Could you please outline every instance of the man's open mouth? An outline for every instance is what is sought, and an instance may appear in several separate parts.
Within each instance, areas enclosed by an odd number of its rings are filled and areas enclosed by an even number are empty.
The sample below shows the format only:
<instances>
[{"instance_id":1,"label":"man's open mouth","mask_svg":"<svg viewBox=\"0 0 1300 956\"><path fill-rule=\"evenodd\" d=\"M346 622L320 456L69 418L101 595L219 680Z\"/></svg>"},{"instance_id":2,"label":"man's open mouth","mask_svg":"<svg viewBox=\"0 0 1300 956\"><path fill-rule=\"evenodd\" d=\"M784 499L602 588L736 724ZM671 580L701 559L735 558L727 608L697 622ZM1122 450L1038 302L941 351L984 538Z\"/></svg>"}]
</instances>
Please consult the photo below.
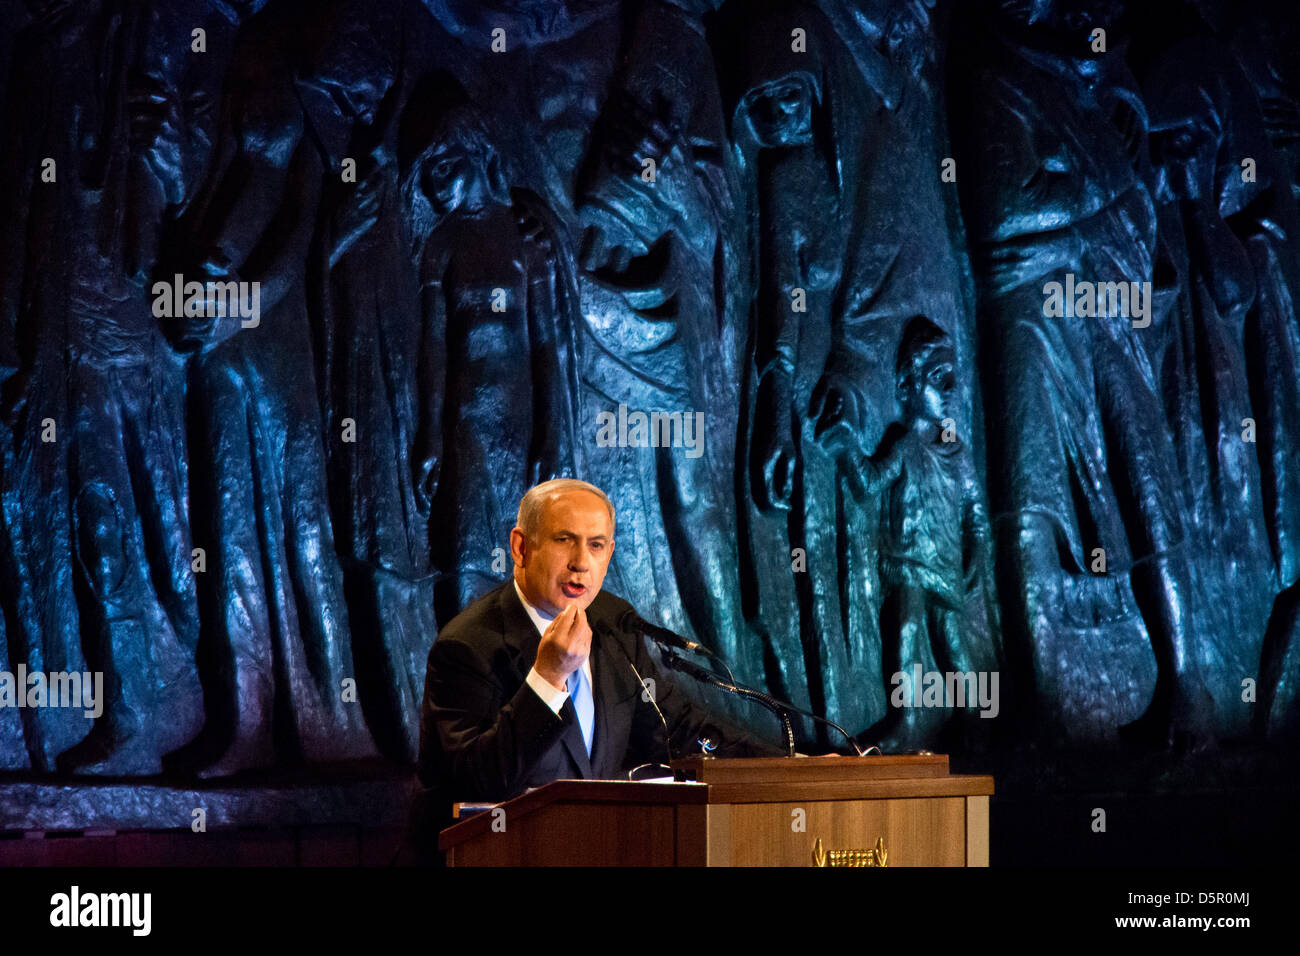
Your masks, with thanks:
<instances>
[{"instance_id":1,"label":"man's open mouth","mask_svg":"<svg viewBox=\"0 0 1300 956\"><path fill-rule=\"evenodd\" d=\"M566 582L562 584L562 590L566 596L571 599L575 599L584 595L588 587L584 584L573 582Z\"/></svg>"}]
</instances>

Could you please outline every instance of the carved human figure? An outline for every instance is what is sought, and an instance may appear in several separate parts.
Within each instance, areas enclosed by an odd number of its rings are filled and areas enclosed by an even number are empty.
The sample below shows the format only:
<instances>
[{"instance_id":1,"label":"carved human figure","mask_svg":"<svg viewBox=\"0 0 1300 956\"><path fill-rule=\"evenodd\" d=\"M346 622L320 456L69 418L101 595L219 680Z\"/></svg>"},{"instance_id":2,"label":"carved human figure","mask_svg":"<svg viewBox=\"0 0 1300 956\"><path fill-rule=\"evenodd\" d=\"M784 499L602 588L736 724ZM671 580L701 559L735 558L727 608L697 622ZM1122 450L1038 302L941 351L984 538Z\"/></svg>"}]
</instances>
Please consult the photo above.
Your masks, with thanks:
<instances>
[{"instance_id":1,"label":"carved human figure","mask_svg":"<svg viewBox=\"0 0 1300 956\"><path fill-rule=\"evenodd\" d=\"M447 77L443 105L425 143L406 167L403 194L412 215L412 252L418 269L423 332L419 357L416 434L413 464L418 505L428 519L429 541L438 579L435 589L438 620L445 621L500 581L510 566L498 544L514 519L509 507L534 483L573 473L573 328L577 299L576 284L557 223L534 193L509 189L508 166L498 152L483 115L457 98L453 80Z\"/></svg>"},{"instance_id":2,"label":"carved human figure","mask_svg":"<svg viewBox=\"0 0 1300 956\"><path fill-rule=\"evenodd\" d=\"M584 476L606 488L629 520L619 530L626 545L611 565L612 587L640 592L656 618L676 630L689 632L733 661L745 622L740 614L732 471L738 415L736 263L730 228L734 190L717 78L699 14L716 3L694 4L652 0L636 12L626 53L591 138L575 202L583 235L580 255L583 322L578 335L580 394L577 419L584 437L579 457ZM680 414L681 432L675 435L640 436L631 429L614 444L598 441L602 416L621 414L620 406L629 414Z\"/></svg>"},{"instance_id":3,"label":"carved human figure","mask_svg":"<svg viewBox=\"0 0 1300 956\"><path fill-rule=\"evenodd\" d=\"M391 59L393 19L360 4L337 0L328 9L288 0L266 8L241 39L225 94L222 155L199 206L195 229L196 264L185 275L198 281L259 283L260 315L188 315L175 336L182 345L200 350L193 361L190 388L197 426L190 445L202 481L194 486L196 543L206 549L208 568L201 580L206 625L202 662L209 718L202 737L172 757L176 767L215 776L284 761L325 762L371 756L376 752L358 700L349 622L328 504L318 358L332 331L313 324L306 289L321 264L310 256L326 179L341 178L344 158L358 131L377 122L394 77Z\"/></svg>"},{"instance_id":4,"label":"carved human figure","mask_svg":"<svg viewBox=\"0 0 1300 956\"><path fill-rule=\"evenodd\" d=\"M922 315L906 324L898 349L895 378L903 422L888 429L875 453L868 458L850 431L835 427L824 438L846 467L846 480L856 498L882 501L878 540L882 592L881 635L886 642L883 676L888 686L898 687L892 675L920 666L923 672L988 674L997 668L991 549L983 496L969 445L957 434L955 406L960 397L952 337ZM886 716L862 736L888 753L932 746L954 712L947 708L923 707L918 699L903 708L892 707Z\"/></svg>"},{"instance_id":5,"label":"carved human figure","mask_svg":"<svg viewBox=\"0 0 1300 956\"><path fill-rule=\"evenodd\" d=\"M418 742L418 719L424 661L437 630L424 481L412 464L420 420L417 379L421 331L417 275L401 239L405 208L398 157L400 118L422 107L406 103L416 64L402 57L407 72L395 82L373 122L356 124L342 152L357 161L356 176L327 177L321 198L326 220L313 261L321 262L321 273L311 273L320 293L313 297L313 328L326 331L318 357L319 384L324 396L324 431L331 506L352 633L362 707L381 751L398 761L414 760ZM413 7L403 33L406 43L425 43L427 16Z\"/></svg>"},{"instance_id":6,"label":"carved human figure","mask_svg":"<svg viewBox=\"0 0 1300 956\"><path fill-rule=\"evenodd\" d=\"M1288 188L1293 201L1300 203L1300 52L1300 18L1293 9L1285 13L1275 8L1236 4L1228 0L1198 0L1197 6L1220 38L1230 43L1241 68L1247 76L1257 95L1265 131L1273 148L1278 177Z\"/></svg>"},{"instance_id":7,"label":"carved human figure","mask_svg":"<svg viewBox=\"0 0 1300 956\"><path fill-rule=\"evenodd\" d=\"M1002 552L1011 563L1003 620L1034 682L1040 725L1050 733L1105 735L1123 723L1137 739L1160 744L1185 735L1203 740L1214 710L1202 669L1201 634L1192 615L1186 508L1157 386L1144 341L1141 316L1111 308L1047 316L1050 282L1151 283L1155 248L1155 207L1129 155L1130 139L1099 100L1097 89L1123 81L1106 73L1116 62L1092 53L1083 27L1116 14L1091 4L1045 0L1030 7L1008 0L997 13L994 33L970 47L978 61L953 113L966 119L963 200L973 243L989 352L988 410L990 483L1001 513Z\"/></svg>"},{"instance_id":8,"label":"carved human figure","mask_svg":"<svg viewBox=\"0 0 1300 956\"><path fill-rule=\"evenodd\" d=\"M747 575L754 579L753 623L769 645L768 683L861 730L873 725L888 713L888 687L860 675L882 673L882 642L892 644L896 635L882 635L876 542L880 503L871 496L857 497L845 485L839 442L825 441L833 432L850 434L854 445L874 448L894 413L892 352L907 319L922 312L952 331L956 360L955 428L969 434L972 366L969 272L943 187L935 174L946 132L936 90L941 78L942 45L927 5L821 3L736 6L722 35L738 38L739 60L726 68L735 90L732 134L746 199L752 248L754 301L745 477L749 507L742 510Z\"/></svg>"},{"instance_id":9,"label":"carved human figure","mask_svg":"<svg viewBox=\"0 0 1300 956\"><path fill-rule=\"evenodd\" d=\"M769 686L805 707L833 708L836 720L844 716L828 686L841 669L833 651L842 641L824 641L820 635L842 633L841 588L830 583L838 573L842 534L868 533L839 507L836 463L814 439L810 405L832 348L832 316L841 287L848 234L854 219L857 157L852 119L843 106L864 93L843 68L848 58L815 8L800 5L747 20L742 38L744 54L731 130L748 211L752 253L752 329L742 473L748 501L743 502L744 569L755 580L752 620L763 639ZM808 52L795 51L790 38L795 28L810 32Z\"/></svg>"},{"instance_id":10,"label":"carved human figure","mask_svg":"<svg viewBox=\"0 0 1300 956\"><path fill-rule=\"evenodd\" d=\"M835 120L838 160L856 177L845 254L842 295L832 314L832 346L810 410L819 425L830 425L829 417L845 421L867 445L876 443L893 414L893 355L905 325L914 315L925 315L950 334L956 354L956 392L950 410L964 439L977 436L979 427L973 416L975 367L974 287L955 195L956 167L949 153L945 81L950 7L930 0L818 0L817 5L848 52L855 84L829 96L840 103Z\"/></svg>"},{"instance_id":11,"label":"carved human figure","mask_svg":"<svg viewBox=\"0 0 1300 956\"><path fill-rule=\"evenodd\" d=\"M73 549L72 496L68 485L66 440L70 420L64 378L67 246L58 240L72 185L77 143L71 124L49 122L49 115L69 116L84 97L85 79L66 71L50 72L43 65L63 56L65 44L85 49L89 8L79 15L73 4L35 0L27 5L32 23L17 34L6 95L4 175L0 192L0 211L6 226L0 233L0 466L4 507L0 515L0 610L8 621L6 662L34 670L85 670L70 557ZM5 709L0 715L3 738L18 750L7 749L0 760L7 769L53 770L57 755L83 738L91 728L79 713L61 709ZM55 423L55 442L41 442L49 419ZM60 167L69 190L55 185Z\"/></svg>"},{"instance_id":12,"label":"carved human figure","mask_svg":"<svg viewBox=\"0 0 1300 956\"><path fill-rule=\"evenodd\" d=\"M1295 300L1300 283L1297 248L1300 225L1300 58L1296 53L1300 24L1295 11L1235 4L1221 0L1201 0L1196 4L1221 41L1230 42L1237 63L1223 70L1234 81L1239 67L1256 95L1242 97L1238 81L1231 82L1231 158L1250 200L1226 220L1243 244L1255 271L1256 304L1246 316L1244 340L1269 539L1278 575L1278 594L1264 639L1258 700L1253 706L1255 731L1280 738L1300 736L1300 495L1295 491L1300 477L1300 447L1293 427L1300 390L1300 327L1295 320ZM1198 63L1197 75L1209 74L1222 60L1222 50L1216 50L1210 63Z\"/></svg>"},{"instance_id":13,"label":"carved human figure","mask_svg":"<svg viewBox=\"0 0 1300 956\"><path fill-rule=\"evenodd\" d=\"M1249 85L1226 48L1207 34L1184 36L1155 33L1142 68L1143 92L1149 116L1162 245L1178 290L1162 326L1167 344L1157 366L1190 510L1190 530L1197 538L1198 618L1205 633L1216 636L1205 648L1206 665L1215 672L1248 673L1258 669L1263 639L1279 587L1269 520L1294 510L1294 503L1276 500L1276 477L1284 483L1293 475L1297 445L1288 428L1278 430L1278 417L1289 421L1300 409L1300 393L1289 319L1276 314L1276 296L1256 282L1276 283L1265 268L1257 270L1238 230L1247 234L1264 230L1245 225L1267 201L1266 186L1244 175L1238 157L1258 153L1267 165L1269 149ZM1223 682L1215 702L1219 733L1244 734L1256 712L1233 682Z\"/></svg>"},{"instance_id":14,"label":"carved human figure","mask_svg":"<svg viewBox=\"0 0 1300 956\"><path fill-rule=\"evenodd\" d=\"M60 493L54 489L54 527L35 528L19 515L11 532L26 560L35 557L53 582L71 580L78 597L81 637L89 670L104 673L103 713L84 740L60 754L56 765L64 772L146 776L161 771L163 754L193 738L202 722L202 699L194 660L199 627L194 577L191 573L182 367L159 329L148 287L164 222L186 196L184 118L167 92L167 78L176 76L176 27L165 8L151 3L101 2L69 8L42 5L35 11L63 48L57 55L99 63L96 71L70 70L50 99L37 99L64 113L44 116L41 122L68 132L68 145L51 153L59 165L56 179L48 183L55 213L39 225L64 258L47 265L62 288L59 300L30 306L20 318L19 337L35 347L11 384L8 406L34 424L47 416L61 431L71 512L71 550L61 553ZM33 466L49 475L50 460L15 462L15 501L49 481L22 471ZM51 610L27 622L56 624L41 642L60 633ZM42 374L62 376L55 389L41 382Z\"/></svg>"}]
</instances>

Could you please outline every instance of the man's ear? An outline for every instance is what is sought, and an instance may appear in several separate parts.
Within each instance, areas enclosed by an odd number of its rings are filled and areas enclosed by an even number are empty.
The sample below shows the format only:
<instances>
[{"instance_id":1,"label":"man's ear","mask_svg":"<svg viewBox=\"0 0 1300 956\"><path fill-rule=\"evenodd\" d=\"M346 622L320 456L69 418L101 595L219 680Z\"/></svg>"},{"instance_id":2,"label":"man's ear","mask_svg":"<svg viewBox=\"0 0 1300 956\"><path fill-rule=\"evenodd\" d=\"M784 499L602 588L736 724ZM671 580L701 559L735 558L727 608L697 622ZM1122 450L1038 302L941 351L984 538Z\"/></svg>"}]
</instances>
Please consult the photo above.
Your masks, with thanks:
<instances>
[{"instance_id":1,"label":"man's ear","mask_svg":"<svg viewBox=\"0 0 1300 956\"><path fill-rule=\"evenodd\" d=\"M515 567L524 568L527 544L525 535L521 528L517 527L512 529L510 539L511 551Z\"/></svg>"}]
</instances>

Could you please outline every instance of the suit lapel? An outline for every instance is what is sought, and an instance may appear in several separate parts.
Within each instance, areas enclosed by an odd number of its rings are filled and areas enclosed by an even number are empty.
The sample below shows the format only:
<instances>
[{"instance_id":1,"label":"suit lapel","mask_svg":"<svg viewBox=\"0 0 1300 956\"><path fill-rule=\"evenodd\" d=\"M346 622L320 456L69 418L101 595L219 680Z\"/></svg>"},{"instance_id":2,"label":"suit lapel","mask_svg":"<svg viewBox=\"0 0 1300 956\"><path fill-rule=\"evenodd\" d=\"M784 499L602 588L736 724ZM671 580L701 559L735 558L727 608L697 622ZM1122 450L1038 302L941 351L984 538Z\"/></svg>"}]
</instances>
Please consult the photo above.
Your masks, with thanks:
<instances>
[{"instance_id":1,"label":"suit lapel","mask_svg":"<svg viewBox=\"0 0 1300 956\"><path fill-rule=\"evenodd\" d=\"M593 764L604 778L615 778L622 769L631 712L628 708L619 706L631 690L634 681L618 669L627 663L620 660L618 652L611 650L605 641L618 639L610 634L605 640L593 642L593 678L596 690L597 727L595 745L593 749Z\"/></svg>"},{"instance_id":2,"label":"suit lapel","mask_svg":"<svg viewBox=\"0 0 1300 956\"><path fill-rule=\"evenodd\" d=\"M523 682L533 665L541 637L519 598L512 580L502 587L500 604L504 625L505 640L513 659L519 682ZM588 756L574 706L571 700L567 700L558 714L567 726L560 738L565 750L569 755L580 779L589 779L593 777L592 759ZM598 708L596 737L599 742L600 717ZM593 674L596 665L593 659Z\"/></svg>"},{"instance_id":3,"label":"suit lapel","mask_svg":"<svg viewBox=\"0 0 1300 956\"><path fill-rule=\"evenodd\" d=\"M592 764L597 776L601 778L608 778L613 775L608 766L608 754L610 738L610 725L609 690L608 681L610 662L600 646L598 639L593 639L591 656L595 721L595 730L592 753Z\"/></svg>"},{"instance_id":4,"label":"suit lapel","mask_svg":"<svg viewBox=\"0 0 1300 956\"><path fill-rule=\"evenodd\" d=\"M535 660L540 635L517 595L513 581L507 581L500 591L499 605L503 620L502 632L520 682L524 681Z\"/></svg>"}]
</instances>

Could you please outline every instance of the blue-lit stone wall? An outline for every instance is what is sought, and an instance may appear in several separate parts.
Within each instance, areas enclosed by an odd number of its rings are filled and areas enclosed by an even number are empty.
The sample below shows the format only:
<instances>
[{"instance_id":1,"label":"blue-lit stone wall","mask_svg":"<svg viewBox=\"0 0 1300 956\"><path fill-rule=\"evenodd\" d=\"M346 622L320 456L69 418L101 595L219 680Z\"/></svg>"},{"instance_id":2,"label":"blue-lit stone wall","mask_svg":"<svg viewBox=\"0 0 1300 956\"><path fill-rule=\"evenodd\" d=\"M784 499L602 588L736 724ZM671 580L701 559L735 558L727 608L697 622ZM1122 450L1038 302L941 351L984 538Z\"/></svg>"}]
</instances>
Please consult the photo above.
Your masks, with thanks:
<instances>
[{"instance_id":1,"label":"blue-lit stone wall","mask_svg":"<svg viewBox=\"0 0 1300 956\"><path fill-rule=\"evenodd\" d=\"M547 477L580 476L607 490L618 510L618 545L605 586L660 623L714 647L741 680L843 724L865 744L1011 759L1024 744L1187 754L1227 743L1293 741L1300 718L1300 324L1300 33L1288 4L1095 0L733 0L88 0L4 2L0 203L0 770L96 777L222 777L243 771L415 759L425 659L441 623L509 574L508 536L522 492Z\"/></svg>"}]
</instances>

